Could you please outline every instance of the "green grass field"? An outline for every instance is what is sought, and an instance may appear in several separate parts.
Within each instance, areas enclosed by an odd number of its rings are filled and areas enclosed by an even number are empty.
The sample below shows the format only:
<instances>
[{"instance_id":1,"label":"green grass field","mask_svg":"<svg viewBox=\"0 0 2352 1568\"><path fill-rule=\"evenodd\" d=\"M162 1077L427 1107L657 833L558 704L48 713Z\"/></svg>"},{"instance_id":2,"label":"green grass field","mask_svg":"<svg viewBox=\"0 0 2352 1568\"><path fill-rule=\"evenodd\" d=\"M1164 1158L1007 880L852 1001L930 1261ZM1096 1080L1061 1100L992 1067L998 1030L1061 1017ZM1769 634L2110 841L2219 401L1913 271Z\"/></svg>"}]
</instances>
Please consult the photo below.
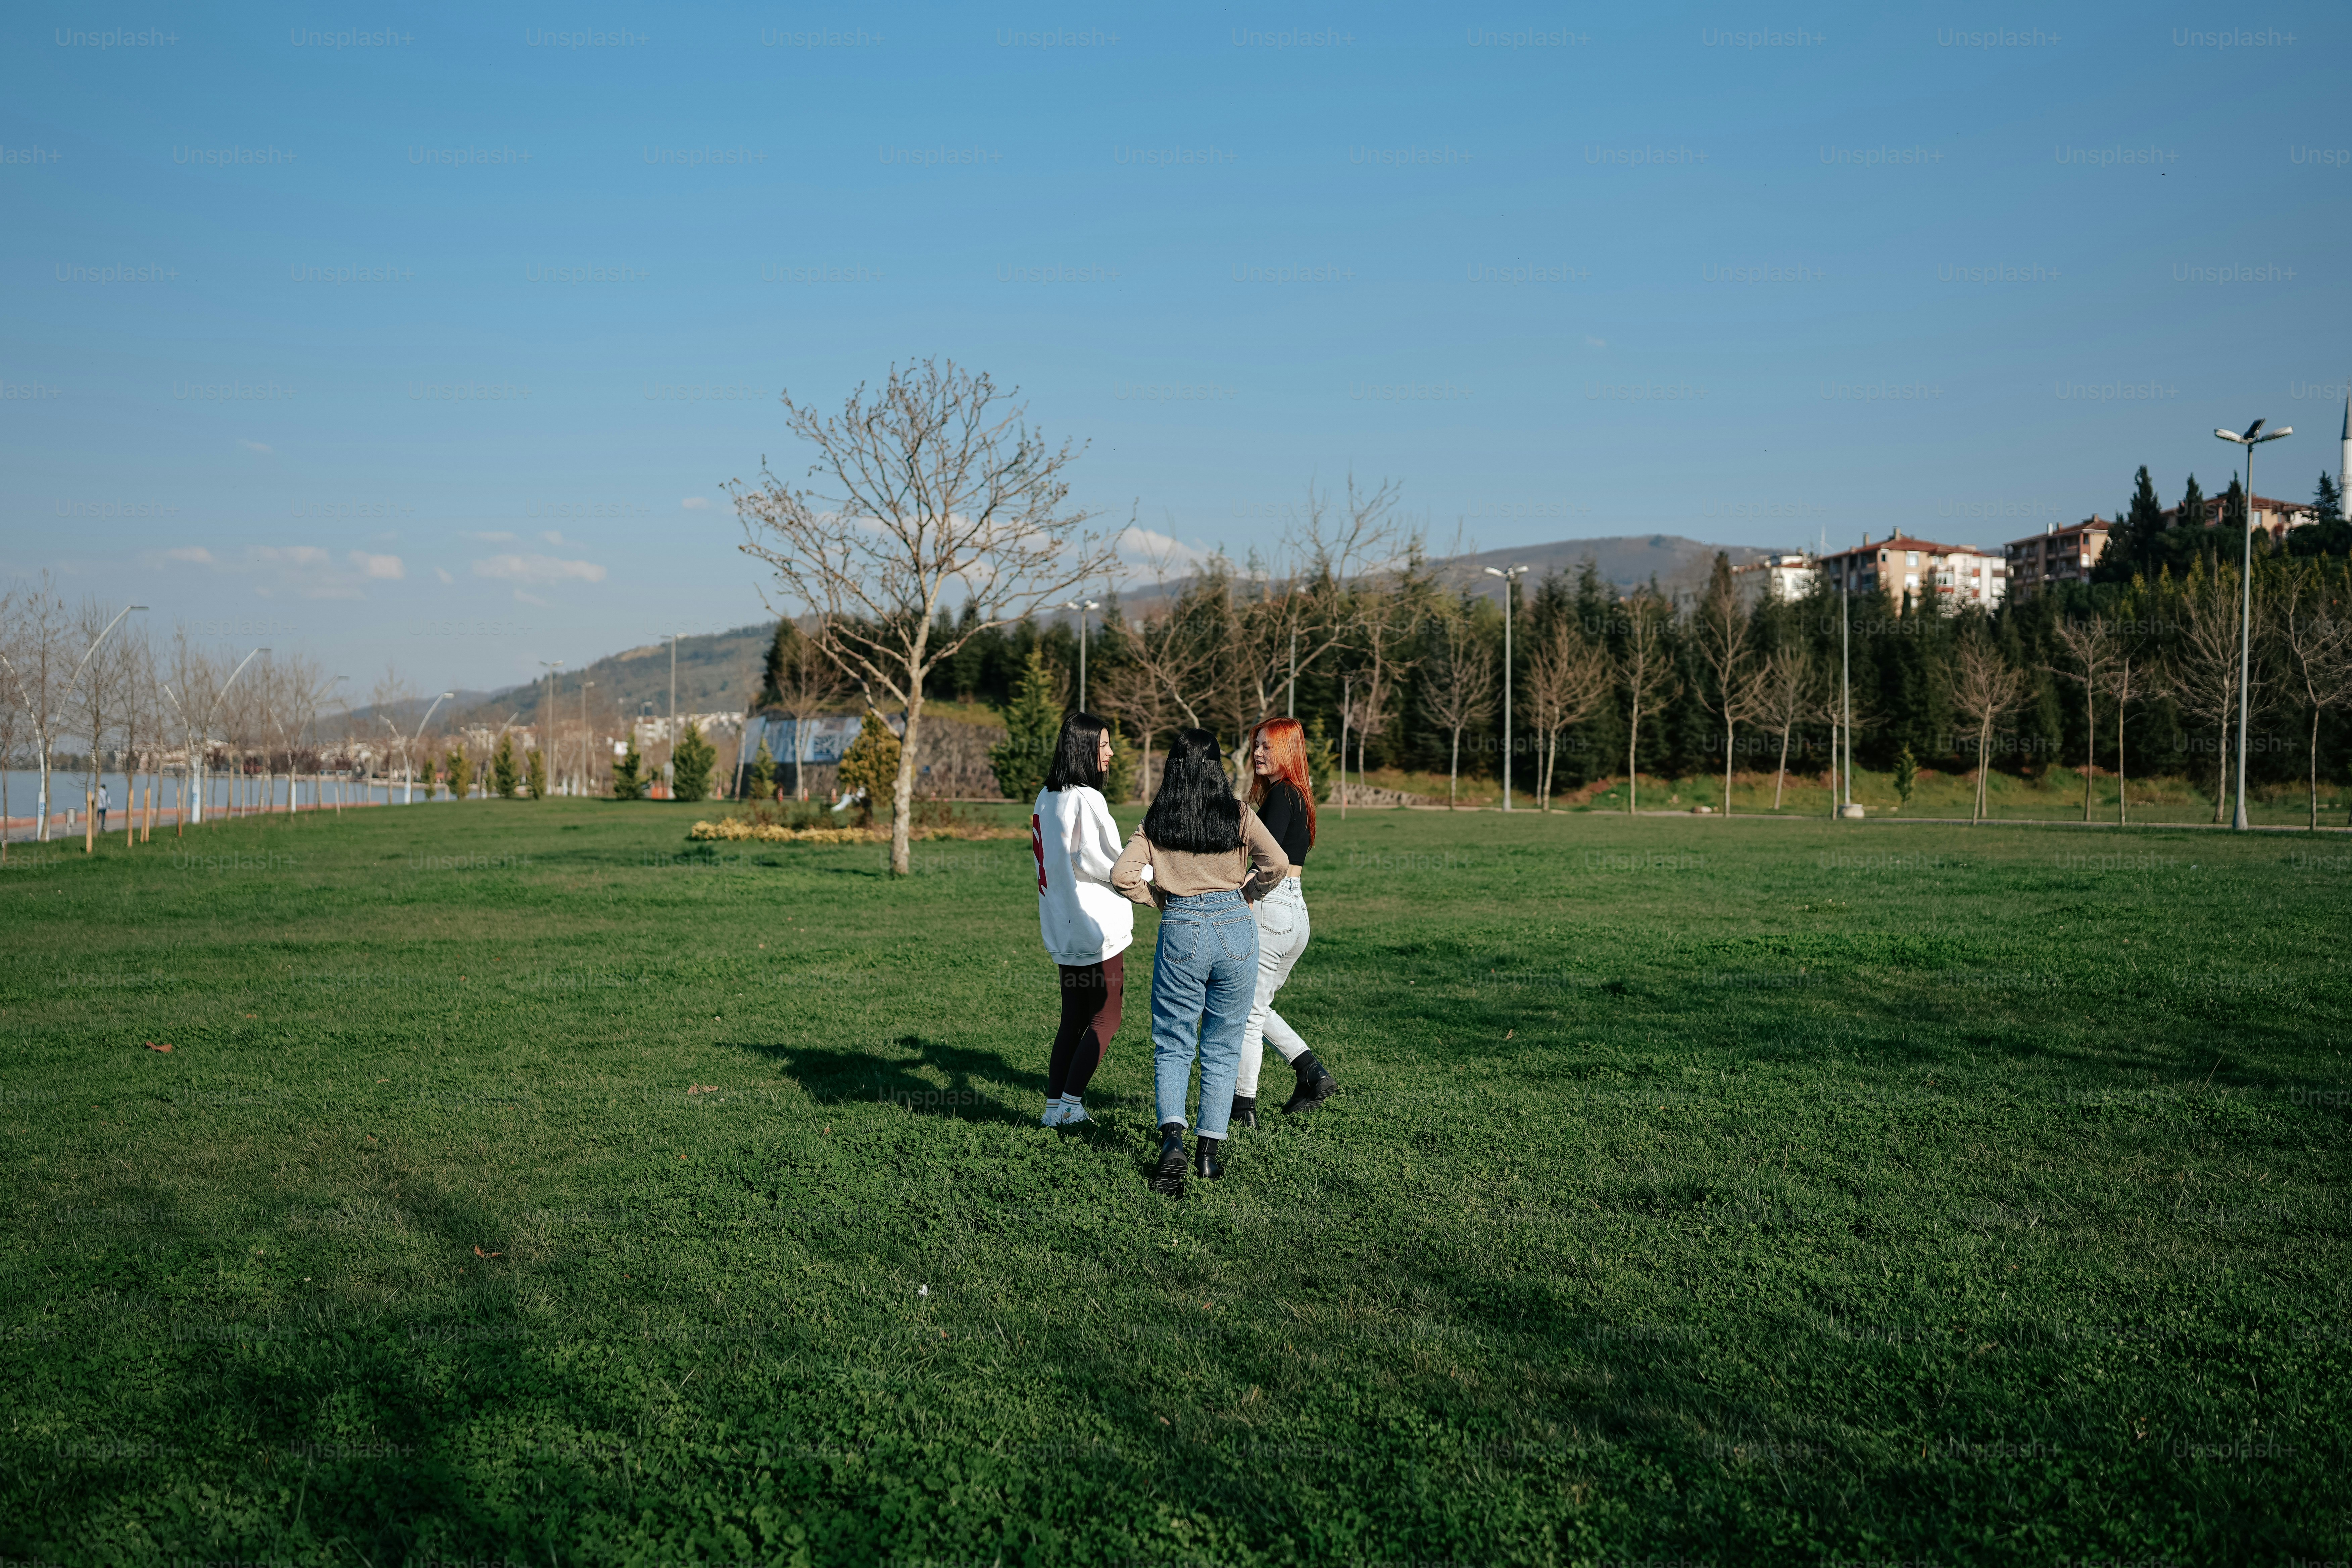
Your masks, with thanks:
<instances>
[{"instance_id":1,"label":"green grass field","mask_svg":"<svg viewBox=\"0 0 2352 1568\"><path fill-rule=\"evenodd\" d=\"M891 883L873 848L687 846L688 809L551 801L246 822L141 848L16 847L0 889L0 1150L6 1178L0 1557L56 1563L2278 1563L2352 1558L2352 1271L2344 1181L2352 1165L2352 849L2341 838L1389 812L1328 817L1307 881L1316 936L1283 1005L1345 1084L1325 1110L1238 1138L1229 1177L1172 1204L1147 1193L1149 913L1140 918L1127 1016L1080 1135L1034 1126L1054 1003L1024 842L919 846L917 877Z\"/></svg>"}]
</instances>

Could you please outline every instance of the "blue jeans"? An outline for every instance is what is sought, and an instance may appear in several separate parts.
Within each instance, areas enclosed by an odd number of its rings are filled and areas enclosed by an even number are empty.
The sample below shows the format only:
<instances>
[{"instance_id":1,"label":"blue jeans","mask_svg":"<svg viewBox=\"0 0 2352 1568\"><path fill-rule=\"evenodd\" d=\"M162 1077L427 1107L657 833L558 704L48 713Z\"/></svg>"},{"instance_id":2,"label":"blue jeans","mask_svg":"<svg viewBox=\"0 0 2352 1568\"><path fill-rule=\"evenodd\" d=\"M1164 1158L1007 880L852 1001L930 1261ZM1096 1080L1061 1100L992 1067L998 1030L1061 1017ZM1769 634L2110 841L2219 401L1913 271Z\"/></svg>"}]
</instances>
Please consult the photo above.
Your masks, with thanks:
<instances>
[{"instance_id":1,"label":"blue jeans","mask_svg":"<svg viewBox=\"0 0 2352 1568\"><path fill-rule=\"evenodd\" d=\"M1244 1034L1255 994L1259 963L1257 921L1238 891L1167 897L1160 914L1153 973L1151 1022L1159 1122L1183 1124L1196 1041L1202 1081L1198 1131L1202 1136L1223 1139L1226 1134Z\"/></svg>"}]
</instances>

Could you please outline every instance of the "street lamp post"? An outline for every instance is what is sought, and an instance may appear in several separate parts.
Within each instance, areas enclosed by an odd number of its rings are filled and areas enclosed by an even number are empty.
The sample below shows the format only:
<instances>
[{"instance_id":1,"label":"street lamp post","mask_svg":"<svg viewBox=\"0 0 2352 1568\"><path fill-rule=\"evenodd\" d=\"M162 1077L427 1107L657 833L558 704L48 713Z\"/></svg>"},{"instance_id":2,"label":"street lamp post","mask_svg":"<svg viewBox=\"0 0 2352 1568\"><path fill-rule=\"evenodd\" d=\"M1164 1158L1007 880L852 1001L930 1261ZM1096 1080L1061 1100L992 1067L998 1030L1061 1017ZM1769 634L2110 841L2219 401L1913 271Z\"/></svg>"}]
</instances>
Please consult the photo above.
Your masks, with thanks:
<instances>
[{"instance_id":1,"label":"street lamp post","mask_svg":"<svg viewBox=\"0 0 2352 1568\"><path fill-rule=\"evenodd\" d=\"M582 765L577 779L578 794L584 798L593 758L592 748L593 737L590 731L588 690L596 683L583 679L582 689L583 732Z\"/></svg>"},{"instance_id":2,"label":"street lamp post","mask_svg":"<svg viewBox=\"0 0 2352 1568\"><path fill-rule=\"evenodd\" d=\"M547 694L541 708L542 712L541 748L547 775L551 778L558 778L559 760L554 745L556 687L563 661L559 659L555 661L540 661L541 668L549 672Z\"/></svg>"},{"instance_id":3,"label":"street lamp post","mask_svg":"<svg viewBox=\"0 0 2352 1568\"><path fill-rule=\"evenodd\" d=\"M1504 602L1506 616L1503 784L1503 810L1507 813L1513 809L1512 666L1512 603L1516 578L1528 569L1523 565L1516 565L1504 569L1484 567L1486 574L1502 579L1505 586Z\"/></svg>"},{"instance_id":4,"label":"street lamp post","mask_svg":"<svg viewBox=\"0 0 2352 1568\"><path fill-rule=\"evenodd\" d=\"M414 735L402 742L404 763L404 805L414 804L414 766L411 753L415 742L421 737L423 731L441 701L453 699L455 691L446 691L437 695L422 718ZM401 736L396 727L387 716L385 721L398 740Z\"/></svg>"},{"instance_id":5,"label":"street lamp post","mask_svg":"<svg viewBox=\"0 0 2352 1568\"><path fill-rule=\"evenodd\" d=\"M1100 607L1098 601L1073 601L1064 603L1062 608L1077 611L1078 616L1079 674L1076 707L1083 711L1087 706L1087 613Z\"/></svg>"},{"instance_id":6,"label":"street lamp post","mask_svg":"<svg viewBox=\"0 0 2352 1568\"><path fill-rule=\"evenodd\" d=\"M668 737L668 748L664 765L664 783L666 796L675 799L674 764L675 750L677 740L677 719L676 665L677 641L682 633L672 632L670 666Z\"/></svg>"},{"instance_id":7,"label":"street lamp post","mask_svg":"<svg viewBox=\"0 0 2352 1568\"><path fill-rule=\"evenodd\" d=\"M2254 524L2254 489L2252 479L2252 458L2256 446L2292 435L2292 426L2266 433L2261 431L2264 421L2260 417L2248 426L2243 435L2216 428L2215 436L2245 448L2244 528L2242 577L2242 605L2239 736L2235 786L2233 830L2242 832L2250 830L2246 804L2246 762L2250 712L2250 690L2252 539Z\"/></svg>"},{"instance_id":8,"label":"street lamp post","mask_svg":"<svg viewBox=\"0 0 2352 1568\"><path fill-rule=\"evenodd\" d=\"M190 798L182 802L182 819L194 826L202 826L206 782L198 755L202 741L192 727L187 737L189 754L187 763L188 781L193 786ZM201 728L207 731L220 702L255 657L272 651L266 647L257 647L250 651L223 684L204 717ZM163 689L181 713L184 724L188 722L189 714L167 684Z\"/></svg>"}]
</instances>

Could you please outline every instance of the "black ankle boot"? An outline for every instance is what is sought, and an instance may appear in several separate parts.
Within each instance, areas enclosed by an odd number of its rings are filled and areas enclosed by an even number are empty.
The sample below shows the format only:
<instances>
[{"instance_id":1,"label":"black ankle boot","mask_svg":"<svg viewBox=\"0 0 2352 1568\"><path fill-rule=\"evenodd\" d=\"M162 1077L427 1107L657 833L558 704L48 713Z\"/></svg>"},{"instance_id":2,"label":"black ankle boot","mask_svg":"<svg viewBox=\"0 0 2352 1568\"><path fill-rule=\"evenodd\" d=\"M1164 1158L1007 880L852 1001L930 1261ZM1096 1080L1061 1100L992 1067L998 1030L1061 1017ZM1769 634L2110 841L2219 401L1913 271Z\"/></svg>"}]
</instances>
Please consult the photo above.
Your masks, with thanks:
<instances>
[{"instance_id":1,"label":"black ankle boot","mask_svg":"<svg viewBox=\"0 0 2352 1568\"><path fill-rule=\"evenodd\" d=\"M1220 1157L1222 1140L1206 1136L1198 1136L1195 1141L1193 1173L1202 1180L1218 1180L1225 1172Z\"/></svg>"},{"instance_id":2,"label":"black ankle boot","mask_svg":"<svg viewBox=\"0 0 2352 1568\"><path fill-rule=\"evenodd\" d=\"M1175 1198L1183 1194L1187 1161L1183 1142L1183 1123L1171 1121L1160 1125L1161 1141L1154 1173L1148 1184L1150 1190Z\"/></svg>"},{"instance_id":3,"label":"black ankle boot","mask_svg":"<svg viewBox=\"0 0 2352 1568\"><path fill-rule=\"evenodd\" d=\"M1229 1129L1241 1127L1256 1128L1258 1124L1255 1113L1255 1097L1236 1095L1232 1101Z\"/></svg>"},{"instance_id":4,"label":"black ankle boot","mask_svg":"<svg viewBox=\"0 0 2352 1568\"><path fill-rule=\"evenodd\" d=\"M1329 1098L1339 1087L1338 1081L1319 1061L1312 1051L1307 1051L1291 1064L1297 1076L1295 1093L1282 1109L1287 1115L1313 1109Z\"/></svg>"}]
</instances>

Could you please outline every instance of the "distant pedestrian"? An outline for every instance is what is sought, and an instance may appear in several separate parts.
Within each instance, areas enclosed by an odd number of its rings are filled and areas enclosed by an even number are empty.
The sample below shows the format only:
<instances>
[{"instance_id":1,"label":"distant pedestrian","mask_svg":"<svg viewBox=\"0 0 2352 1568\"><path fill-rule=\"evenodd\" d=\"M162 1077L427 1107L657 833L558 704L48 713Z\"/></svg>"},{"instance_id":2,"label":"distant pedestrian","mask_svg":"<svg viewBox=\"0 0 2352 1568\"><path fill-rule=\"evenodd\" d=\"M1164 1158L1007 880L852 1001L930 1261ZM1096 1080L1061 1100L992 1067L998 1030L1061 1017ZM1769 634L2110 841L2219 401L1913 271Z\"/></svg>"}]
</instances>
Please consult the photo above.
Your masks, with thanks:
<instances>
[{"instance_id":1,"label":"distant pedestrian","mask_svg":"<svg viewBox=\"0 0 2352 1568\"><path fill-rule=\"evenodd\" d=\"M1220 1148L1225 1138L1259 961L1258 927L1248 907L1279 884L1287 868L1281 848L1254 812L1234 796L1214 736L1202 729L1179 731L1167 754L1160 784L1143 822L1113 868L1112 884L1133 901L1155 903L1161 910L1153 968L1151 1019L1160 1145L1150 1188L1172 1197L1182 1195L1187 1163L1182 1134L1192 1063L1200 1059L1201 1087L1193 1173L1209 1181L1223 1175Z\"/></svg>"},{"instance_id":2,"label":"distant pedestrian","mask_svg":"<svg viewBox=\"0 0 2352 1568\"><path fill-rule=\"evenodd\" d=\"M1063 722L1048 773L1033 808L1032 838L1038 876L1039 913L1044 944L1060 971L1060 1021L1050 1050L1043 1126L1072 1126L1090 1121L1083 1106L1084 1090L1105 1057L1122 1014L1125 952L1133 940L1134 910L1111 887L1110 877L1121 846L1103 790L1113 755L1111 727L1090 712L1071 713Z\"/></svg>"},{"instance_id":3,"label":"distant pedestrian","mask_svg":"<svg viewBox=\"0 0 2352 1568\"><path fill-rule=\"evenodd\" d=\"M99 785L96 796L97 830L102 836L106 830L106 821L110 803L110 795L109 786L101 781Z\"/></svg>"},{"instance_id":4,"label":"distant pedestrian","mask_svg":"<svg viewBox=\"0 0 2352 1568\"><path fill-rule=\"evenodd\" d=\"M1286 1114L1313 1110L1338 1089L1338 1081L1293 1028L1273 1008L1273 1001L1307 945L1310 928L1300 873L1316 835L1316 815L1301 724L1289 717L1263 721L1253 736L1250 751L1253 779L1250 799L1289 864L1286 877L1255 907L1260 947L1255 997L1244 1037L1232 1118L1236 1126L1256 1127L1255 1103L1265 1044L1272 1043L1297 1075L1294 1090L1283 1109Z\"/></svg>"}]
</instances>

